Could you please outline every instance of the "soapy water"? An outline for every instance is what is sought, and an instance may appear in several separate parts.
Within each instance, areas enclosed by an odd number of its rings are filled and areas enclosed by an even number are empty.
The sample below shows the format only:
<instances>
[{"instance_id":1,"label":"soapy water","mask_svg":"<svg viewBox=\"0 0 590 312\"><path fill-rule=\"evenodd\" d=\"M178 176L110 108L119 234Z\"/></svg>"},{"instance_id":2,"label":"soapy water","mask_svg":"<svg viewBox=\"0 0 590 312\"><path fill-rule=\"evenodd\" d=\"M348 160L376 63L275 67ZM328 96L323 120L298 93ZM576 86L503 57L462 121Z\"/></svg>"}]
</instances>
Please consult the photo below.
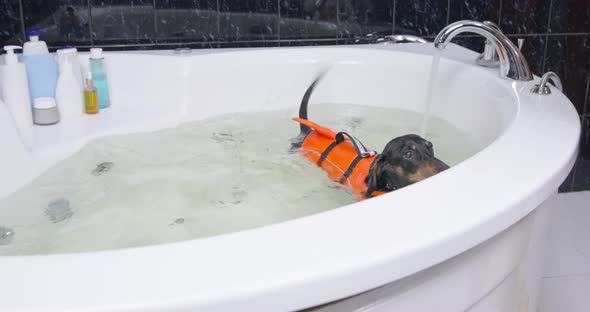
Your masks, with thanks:
<instances>
[{"instance_id":1,"label":"soapy water","mask_svg":"<svg viewBox=\"0 0 590 312\"><path fill-rule=\"evenodd\" d=\"M77 153L54 166L27 186L0 201L0 225L6 231L0 247L0 255L48 254L104 250L157 244L205 237L254 228L322 212L356 202L355 197L330 180L322 170L291 150L289 140L298 134L299 125L289 119L297 114L295 110L230 114L184 124L176 128L154 132L105 137L91 142ZM323 104L310 106L310 118L328 127L349 130L369 148L380 151L391 138L420 131L422 114L399 110L352 105ZM442 120L430 118L429 139L434 143L436 156L452 166L478 151L468 136Z\"/></svg>"}]
</instances>

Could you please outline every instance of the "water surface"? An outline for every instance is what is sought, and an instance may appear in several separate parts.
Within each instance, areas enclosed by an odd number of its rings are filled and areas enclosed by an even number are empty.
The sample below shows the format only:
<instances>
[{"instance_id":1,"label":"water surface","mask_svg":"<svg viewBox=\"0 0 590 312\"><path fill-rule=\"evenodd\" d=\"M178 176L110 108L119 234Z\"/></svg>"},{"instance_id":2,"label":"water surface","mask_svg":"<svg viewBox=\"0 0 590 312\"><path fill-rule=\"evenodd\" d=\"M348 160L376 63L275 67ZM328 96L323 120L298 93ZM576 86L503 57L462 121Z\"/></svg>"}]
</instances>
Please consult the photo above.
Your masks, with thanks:
<instances>
[{"instance_id":1,"label":"water surface","mask_svg":"<svg viewBox=\"0 0 590 312\"><path fill-rule=\"evenodd\" d=\"M295 115L294 110L232 114L184 124L176 128L144 133L106 137L93 141L77 153L56 165L24 188L0 201L0 227L14 231L9 240L0 241L0 255L46 254L91 251L150 245L205 237L249 229L322 212L356 202L354 197L329 180L323 171L290 150L289 139L297 135L300 126L289 119ZM310 106L310 119L332 128L350 130L369 148L380 151L391 138L420 131L422 115L406 111L351 105L324 104ZM428 138L434 143L436 156L451 166L476 153L477 149L466 134L435 118L430 118Z\"/></svg>"}]
</instances>

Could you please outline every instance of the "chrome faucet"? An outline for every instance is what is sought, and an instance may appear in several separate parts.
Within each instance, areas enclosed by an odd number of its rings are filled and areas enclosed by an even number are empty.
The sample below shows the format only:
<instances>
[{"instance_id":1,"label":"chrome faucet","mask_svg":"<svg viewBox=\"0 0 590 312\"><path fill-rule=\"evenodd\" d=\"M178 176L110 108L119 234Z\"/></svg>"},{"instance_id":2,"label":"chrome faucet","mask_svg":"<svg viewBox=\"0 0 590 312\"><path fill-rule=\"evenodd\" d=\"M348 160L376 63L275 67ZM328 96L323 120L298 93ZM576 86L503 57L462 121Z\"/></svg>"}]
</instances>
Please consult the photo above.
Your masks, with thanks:
<instances>
[{"instance_id":1,"label":"chrome faucet","mask_svg":"<svg viewBox=\"0 0 590 312\"><path fill-rule=\"evenodd\" d=\"M476 60L476 63L481 66L494 68L495 67L499 67L499 57L496 51L494 41L487 39L485 44L484 51ZM501 31L497 24L489 21L482 22L487 25L497 29L497 30Z\"/></svg>"},{"instance_id":2,"label":"chrome faucet","mask_svg":"<svg viewBox=\"0 0 590 312\"><path fill-rule=\"evenodd\" d=\"M563 92L563 86L561 81L557 74L553 72L546 72L542 77L539 84L535 85L531 91L540 95L547 95L551 94L551 90L548 86L549 81L552 81L554 86L555 87L559 90Z\"/></svg>"},{"instance_id":3,"label":"chrome faucet","mask_svg":"<svg viewBox=\"0 0 590 312\"><path fill-rule=\"evenodd\" d=\"M528 81L533 80L533 75L525 58L516 45L509 40L501 31L481 22L465 20L448 25L440 32L435 39L434 44L437 49L444 49L449 42L456 36L462 33L469 32L478 34L493 42L496 50L499 56L500 68L500 76L504 78L520 81Z\"/></svg>"},{"instance_id":4,"label":"chrome faucet","mask_svg":"<svg viewBox=\"0 0 590 312\"><path fill-rule=\"evenodd\" d=\"M404 42L409 43L428 43L428 41L422 38L417 36L411 35L397 34L399 35L391 35L383 37L379 42L383 42L383 44L404 43Z\"/></svg>"}]
</instances>

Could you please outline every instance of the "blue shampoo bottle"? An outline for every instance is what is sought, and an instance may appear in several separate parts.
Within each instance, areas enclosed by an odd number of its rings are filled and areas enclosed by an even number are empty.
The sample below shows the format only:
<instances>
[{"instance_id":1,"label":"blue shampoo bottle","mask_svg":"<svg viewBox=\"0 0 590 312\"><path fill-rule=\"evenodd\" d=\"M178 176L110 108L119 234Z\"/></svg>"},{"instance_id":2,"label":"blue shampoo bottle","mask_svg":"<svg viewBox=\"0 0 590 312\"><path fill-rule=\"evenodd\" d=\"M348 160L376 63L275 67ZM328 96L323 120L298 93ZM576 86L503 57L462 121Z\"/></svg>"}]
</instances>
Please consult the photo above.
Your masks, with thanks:
<instances>
[{"instance_id":1,"label":"blue shampoo bottle","mask_svg":"<svg viewBox=\"0 0 590 312\"><path fill-rule=\"evenodd\" d=\"M25 64L26 68L31 103L33 103L35 98L49 97L54 98L55 96L57 82L59 73L57 64L54 59L53 55L49 53L46 43L39 40L39 35L46 31L41 29L27 31L27 36L31 39L24 44L23 53L20 60Z\"/></svg>"},{"instance_id":2,"label":"blue shampoo bottle","mask_svg":"<svg viewBox=\"0 0 590 312\"><path fill-rule=\"evenodd\" d=\"M104 57L101 48L91 48L90 67L90 71L92 75L94 83L94 86L97 90L99 109L104 109L110 107L110 98L107 77L105 66Z\"/></svg>"}]
</instances>

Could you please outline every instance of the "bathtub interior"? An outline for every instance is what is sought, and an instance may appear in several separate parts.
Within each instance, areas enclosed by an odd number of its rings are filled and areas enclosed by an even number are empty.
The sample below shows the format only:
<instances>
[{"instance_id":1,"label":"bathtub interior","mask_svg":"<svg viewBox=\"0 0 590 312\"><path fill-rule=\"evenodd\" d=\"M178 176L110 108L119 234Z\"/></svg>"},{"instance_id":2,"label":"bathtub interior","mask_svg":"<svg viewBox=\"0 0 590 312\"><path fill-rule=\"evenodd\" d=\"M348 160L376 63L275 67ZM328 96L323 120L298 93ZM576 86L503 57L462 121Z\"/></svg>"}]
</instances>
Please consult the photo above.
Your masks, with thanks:
<instances>
[{"instance_id":1,"label":"bathtub interior","mask_svg":"<svg viewBox=\"0 0 590 312\"><path fill-rule=\"evenodd\" d=\"M355 48L322 48L318 49L285 49L219 53L189 57L117 53L107 54L112 109L97 116L85 116L48 127L35 127L29 134L30 146L23 145L23 134L18 132L10 122L1 122L2 144L6 149L0 156L1 170L7 173L0 178L0 199L25 185L44 171L74 153L94 138L115 134L152 131L227 113L265 111L288 109L295 115L304 92L317 73L329 68L329 72L312 97L310 111L313 117L313 103L351 104L400 109L418 112L423 111L431 59L429 55ZM451 60L443 59L432 114L449 122L459 129L470 134L480 149L490 144L507 128L517 112L517 100L509 85L489 72ZM1 106L0 120L9 121L9 113Z\"/></svg>"},{"instance_id":2,"label":"bathtub interior","mask_svg":"<svg viewBox=\"0 0 590 312\"><path fill-rule=\"evenodd\" d=\"M288 108L296 112L303 94L317 73L330 69L316 89L310 103L320 103L353 104L406 110L423 113L432 56L388 51L355 49L303 50L294 57L284 58L279 51L259 51L243 53L239 56L244 62L234 66L228 66L227 55L210 55L204 67L203 60L192 59L188 83L192 94L187 94L186 118L204 118L220 114L238 111L253 111ZM444 58L440 67L439 82L434 94L433 115L447 121L459 129L472 135L476 144L483 148L495 140L510 123L517 111L517 99L509 84L488 71ZM190 101L194 94L198 94L198 102ZM311 106L310 116L314 113Z\"/></svg>"}]
</instances>

